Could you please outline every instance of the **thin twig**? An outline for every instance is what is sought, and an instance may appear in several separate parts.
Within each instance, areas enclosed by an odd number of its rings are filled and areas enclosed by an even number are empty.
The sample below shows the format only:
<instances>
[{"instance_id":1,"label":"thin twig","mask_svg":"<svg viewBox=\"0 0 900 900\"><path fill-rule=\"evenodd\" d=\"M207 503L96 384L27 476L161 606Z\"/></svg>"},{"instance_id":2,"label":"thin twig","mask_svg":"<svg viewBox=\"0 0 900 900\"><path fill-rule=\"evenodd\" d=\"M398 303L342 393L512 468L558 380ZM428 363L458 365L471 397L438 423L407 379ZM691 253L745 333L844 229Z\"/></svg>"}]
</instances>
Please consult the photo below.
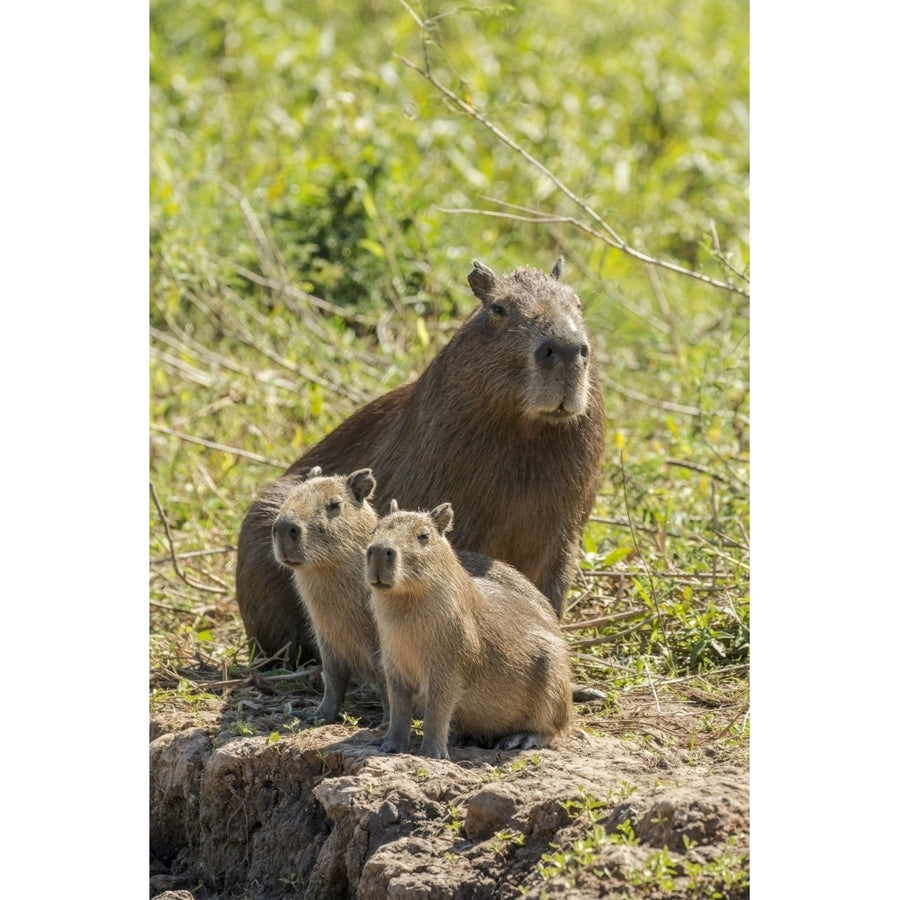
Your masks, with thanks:
<instances>
[{"instance_id":1,"label":"thin twig","mask_svg":"<svg viewBox=\"0 0 900 900\"><path fill-rule=\"evenodd\" d=\"M746 726L746 721L749 715L749 703L744 708L739 710L735 716L721 729L713 736L712 740L719 740L725 736L730 730L742 713L744 716L740 731L742 733Z\"/></svg>"},{"instance_id":2,"label":"thin twig","mask_svg":"<svg viewBox=\"0 0 900 900\"><path fill-rule=\"evenodd\" d=\"M566 631L570 631L587 628L605 626L613 622L625 620L639 616L645 616L648 614L645 608L624 611L620 613L573 622L561 625L561 630Z\"/></svg>"},{"instance_id":3,"label":"thin twig","mask_svg":"<svg viewBox=\"0 0 900 900\"><path fill-rule=\"evenodd\" d=\"M724 267L737 277L749 284L749 279L746 274L741 272L734 267L726 257L721 249L715 222L714 220L710 220L711 233L716 257Z\"/></svg>"},{"instance_id":4,"label":"thin twig","mask_svg":"<svg viewBox=\"0 0 900 900\"><path fill-rule=\"evenodd\" d=\"M670 457L666 457L664 461L666 464L698 472L698 473L705 474L722 483L729 484L729 480L720 474L703 465L680 460Z\"/></svg>"},{"instance_id":5,"label":"thin twig","mask_svg":"<svg viewBox=\"0 0 900 900\"><path fill-rule=\"evenodd\" d=\"M641 393L613 382L605 375L603 381L605 386L629 398L648 405L671 412L694 416L702 416L702 410L697 407L691 407L669 401L661 400Z\"/></svg>"},{"instance_id":6,"label":"thin twig","mask_svg":"<svg viewBox=\"0 0 900 900\"><path fill-rule=\"evenodd\" d=\"M236 265L235 270L240 276L253 283L296 301L302 301L330 315L339 316L345 320L375 328L378 323L378 319L353 312L338 305L322 299L299 289L283 281L269 277L260 275L240 265Z\"/></svg>"},{"instance_id":7,"label":"thin twig","mask_svg":"<svg viewBox=\"0 0 900 900\"><path fill-rule=\"evenodd\" d=\"M569 642L570 649L583 649L607 643L613 643L617 642L622 638L639 630L645 625L647 620L645 618L628 628L613 634L592 637Z\"/></svg>"},{"instance_id":8,"label":"thin twig","mask_svg":"<svg viewBox=\"0 0 900 900\"><path fill-rule=\"evenodd\" d=\"M187 551L177 554L178 560L183 560L202 556L219 555L236 552L236 547L233 545L228 545L224 547L203 549L203 550ZM170 561L170 557L150 559L150 566L166 564Z\"/></svg>"},{"instance_id":9,"label":"thin twig","mask_svg":"<svg viewBox=\"0 0 900 900\"><path fill-rule=\"evenodd\" d=\"M208 448L225 452L256 462L284 470L289 464L236 448L193 436L159 425L151 423L149 427L153 431L169 435L184 441L197 444Z\"/></svg>"},{"instance_id":10,"label":"thin twig","mask_svg":"<svg viewBox=\"0 0 900 900\"><path fill-rule=\"evenodd\" d=\"M712 573L705 572L657 571L650 572L640 569L606 569L599 568L591 570L582 570L582 574L586 577L597 578L626 578L645 577L650 573L656 578L666 579L668 578L689 581L697 579L713 579ZM701 537L692 532L690 536Z\"/></svg>"},{"instance_id":11,"label":"thin twig","mask_svg":"<svg viewBox=\"0 0 900 900\"><path fill-rule=\"evenodd\" d=\"M251 670L250 674L243 678L223 680L203 683L204 688L215 688L254 687L265 690L269 683L304 679L321 673L321 666L317 665L282 675L261 676L256 670Z\"/></svg>"},{"instance_id":12,"label":"thin twig","mask_svg":"<svg viewBox=\"0 0 900 900\"><path fill-rule=\"evenodd\" d=\"M656 268L648 263L647 268L648 275L663 318L667 324L672 353L677 361L680 357L678 336L673 314L666 297Z\"/></svg>"},{"instance_id":13,"label":"thin twig","mask_svg":"<svg viewBox=\"0 0 900 900\"><path fill-rule=\"evenodd\" d=\"M649 686L653 694L654 699L658 715L662 715L662 711L660 706L659 699L650 671L646 668L645 672Z\"/></svg>"},{"instance_id":14,"label":"thin twig","mask_svg":"<svg viewBox=\"0 0 900 900\"><path fill-rule=\"evenodd\" d=\"M596 516L591 516L589 521L616 527L633 528L636 530L653 534L657 534L658 530L652 527L641 525L634 525L623 519L615 519ZM674 538L679 538L683 535L674 531L667 531L668 536Z\"/></svg>"},{"instance_id":15,"label":"thin twig","mask_svg":"<svg viewBox=\"0 0 900 900\"><path fill-rule=\"evenodd\" d=\"M227 594L226 590L220 588L207 586L194 582L188 578L181 568L175 551L173 539L170 531L167 519L161 505L152 481L150 483L150 489L153 500L163 525L173 564L176 573L182 581L191 587L215 594Z\"/></svg>"}]
</instances>

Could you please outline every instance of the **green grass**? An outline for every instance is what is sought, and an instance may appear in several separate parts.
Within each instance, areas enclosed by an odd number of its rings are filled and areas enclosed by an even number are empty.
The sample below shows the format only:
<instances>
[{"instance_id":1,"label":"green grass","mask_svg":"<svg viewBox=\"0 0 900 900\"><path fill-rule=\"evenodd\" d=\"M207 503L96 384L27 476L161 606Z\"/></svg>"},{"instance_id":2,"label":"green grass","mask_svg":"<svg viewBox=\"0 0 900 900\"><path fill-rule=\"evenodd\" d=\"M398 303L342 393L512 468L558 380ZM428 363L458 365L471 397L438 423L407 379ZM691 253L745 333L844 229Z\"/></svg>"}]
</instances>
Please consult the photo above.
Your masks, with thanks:
<instances>
[{"instance_id":1,"label":"green grass","mask_svg":"<svg viewBox=\"0 0 900 900\"><path fill-rule=\"evenodd\" d=\"M537 863L536 872L543 879L564 878L569 890L590 874L600 878L609 874L606 850L612 845L642 848L634 855L640 857L640 861L625 867L621 873L627 882L639 892L634 896L661 896L693 898L735 898L748 896L749 878L747 854L736 852L733 838L727 848L711 859L701 858L691 854L697 842L683 835L683 846L653 849L642 845L635 834L633 823L627 818L611 829L607 829L604 820L615 805L629 795L627 789L617 796L612 792L604 799L597 798L586 792L561 803L570 819L581 826L577 837L563 844L552 843Z\"/></svg>"},{"instance_id":2,"label":"green grass","mask_svg":"<svg viewBox=\"0 0 900 900\"><path fill-rule=\"evenodd\" d=\"M250 662L233 595L234 546L239 525L256 489L364 402L418 374L474 304L464 279L475 256L500 271L525 263L548 267L562 253L599 349L609 421L609 450L567 619L577 676L609 691L606 715L614 719L632 691L675 697L698 690L736 713L723 733L717 723L710 735L746 746L746 698L749 657L749 305L748 4L739 0L681 0L619 8L592 2L465 7L348 2L328 12L275 0L241 3L152 1L151 5L150 292L150 478L159 504L150 496L150 658L157 704L190 693L186 672L241 673ZM468 102L494 125L494 132L460 107ZM609 245L610 228L630 250ZM672 265L704 275L706 281L673 271ZM635 252L668 264L648 266Z\"/></svg>"}]
</instances>

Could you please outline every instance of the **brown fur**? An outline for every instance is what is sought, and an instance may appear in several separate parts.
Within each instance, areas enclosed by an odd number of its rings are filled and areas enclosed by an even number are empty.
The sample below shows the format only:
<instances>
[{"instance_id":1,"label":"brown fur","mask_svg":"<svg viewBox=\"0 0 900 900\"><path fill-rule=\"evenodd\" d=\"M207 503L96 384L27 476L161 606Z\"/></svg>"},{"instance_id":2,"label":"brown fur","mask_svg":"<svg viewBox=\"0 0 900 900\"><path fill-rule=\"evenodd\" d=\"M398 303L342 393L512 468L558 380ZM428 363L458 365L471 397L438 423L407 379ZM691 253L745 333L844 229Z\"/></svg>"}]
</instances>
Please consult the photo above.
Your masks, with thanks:
<instances>
[{"instance_id":1,"label":"brown fur","mask_svg":"<svg viewBox=\"0 0 900 900\"><path fill-rule=\"evenodd\" d=\"M450 725L462 736L495 743L504 749L542 747L570 729L573 719L568 648L547 599L526 579L507 565L486 559L484 577L472 577L462 566L445 536L454 518L450 504L443 504L429 513L395 512L381 520L367 551L367 573L390 704L390 728L381 747L385 752L406 752L415 704L424 705L422 756L447 758Z\"/></svg>"},{"instance_id":2,"label":"brown fur","mask_svg":"<svg viewBox=\"0 0 900 900\"><path fill-rule=\"evenodd\" d=\"M368 600L368 592L364 577L364 552L379 518L367 501L374 491L375 483L371 470L363 469L348 476L320 477L320 469L312 469L309 480L292 484L281 505L271 529L272 559L292 573L299 594L309 614L323 665L324 696L311 718L336 722L352 672L377 681L385 704L385 722L389 718L376 630Z\"/></svg>"},{"instance_id":3,"label":"brown fur","mask_svg":"<svg viewBox=\"0 0 900 900\"><path fill-rule=\"evenodd\" d=\"M286 648L290 662L316 654L293 583L271 559L269 498L284 493L283 481L315 465L332 474L370 466L380 482L378 512L386 513L385 500L394 497L406 508L430 508L445 500L452 502L461 521L452 541L458 549L481 553L515 566L548 597L559 617L578 554L582 532L594 502L605 439L605 417L595 357L575 291L559 282L560 264L549 275L527 267L499 277L477 261L468 281L481 303L417 379L363 406L293 464L281 480L267 487L243 521L238 545L237 598L247 633L268 656Z\"/></svg>"}]
</instances>

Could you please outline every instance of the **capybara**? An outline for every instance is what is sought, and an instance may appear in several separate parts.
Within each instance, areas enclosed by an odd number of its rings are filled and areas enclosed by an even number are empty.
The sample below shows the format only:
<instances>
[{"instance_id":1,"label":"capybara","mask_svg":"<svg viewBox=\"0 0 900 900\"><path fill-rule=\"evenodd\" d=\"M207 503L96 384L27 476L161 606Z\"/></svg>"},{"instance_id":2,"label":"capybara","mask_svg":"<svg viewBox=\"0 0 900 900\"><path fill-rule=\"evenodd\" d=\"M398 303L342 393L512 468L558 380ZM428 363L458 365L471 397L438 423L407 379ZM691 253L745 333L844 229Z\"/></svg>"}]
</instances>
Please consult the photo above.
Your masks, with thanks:
<instances>
[{"instance_id":1,"label":"capybara","mask_svg":"<svg viewBox=\"0 0 900 900\"><path fill-rule=\"evenodd\" d=\"M576 292L560 282L561 259L549 274L524 267L499 277L477 260L467 279L480 304L417 379L366 404L300 457L285 473L287 477L319 465L327 475L370 467L380 482L376 510L383 515L392 497L405 508L429 509L446 500L452 503L461 523L452 536L455 548L480 553L514 566L545 594L560 617L577 558L583 529L594 503L605 440L605 416L595 355ZM285 653L291 665L317 654L291 574L276 563L271 552L272 507L285 496L291 479L283 477L267 486L246 515L239 535L236 577L237 599L248 637L269 657Z\"/></svg>"},{"instance_id":2,"label":"capybara","mask_svg":"<svg viewBox=\"0 0 900 900\"><path fill-rule=\"evenodd\" d=\"M376 485L370 469L363 469L346 476L322 476L320 468L312 468L306 481L295 481L282 503L272 525L270 538L274 559L291 573L309 615L323 666L324 695L311 718L332 722L337 720L351 675L355 672L375 681L379 688L384 708L384 722L389 718L387 697L378 651L378 642L365 579L365 551L379 518L368 502Z\"/></svg>"},{"instance_id":3,"label":"capybara","mask_svg":"<svg viewBox=\"0 0 900 900\"><path fill-rule=\"evenodd\" d=\"M390 704L390 727L381 748L385 752L407 751L414 708L423 707L422 756L447 758L450 727L461 736L493 744L502 749L542 747L570 729L573 719L568 648L556 617L545 597L525 577L506 564L485 560L491 574L474 578L463 567L445 535L453 525L453 508L446 502L428 513L394 511L380 521L366 552L366 569Z\"/></svg>"}]
</instances>

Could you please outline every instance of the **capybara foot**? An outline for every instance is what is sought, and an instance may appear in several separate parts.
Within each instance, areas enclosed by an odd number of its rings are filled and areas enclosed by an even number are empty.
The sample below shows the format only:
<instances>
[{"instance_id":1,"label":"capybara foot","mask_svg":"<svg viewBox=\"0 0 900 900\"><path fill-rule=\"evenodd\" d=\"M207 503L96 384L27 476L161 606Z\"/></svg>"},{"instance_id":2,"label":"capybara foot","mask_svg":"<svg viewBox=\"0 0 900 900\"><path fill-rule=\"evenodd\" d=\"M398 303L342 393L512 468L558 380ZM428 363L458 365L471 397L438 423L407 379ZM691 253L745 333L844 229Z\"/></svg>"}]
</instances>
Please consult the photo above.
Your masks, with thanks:
<instances>
[{"instance_id":1,"label":"capybara foot","mask_svg":"<svg viewBox=\"0 0 900 900\"><path fill-rule=\"evenodd\" d=\"M524 750L545 747L545 741L538 735L531 733L515 733L504 738L495 744L493 749L498 750L505 750L520 749Z\"/></svg>"}]
</instances>

